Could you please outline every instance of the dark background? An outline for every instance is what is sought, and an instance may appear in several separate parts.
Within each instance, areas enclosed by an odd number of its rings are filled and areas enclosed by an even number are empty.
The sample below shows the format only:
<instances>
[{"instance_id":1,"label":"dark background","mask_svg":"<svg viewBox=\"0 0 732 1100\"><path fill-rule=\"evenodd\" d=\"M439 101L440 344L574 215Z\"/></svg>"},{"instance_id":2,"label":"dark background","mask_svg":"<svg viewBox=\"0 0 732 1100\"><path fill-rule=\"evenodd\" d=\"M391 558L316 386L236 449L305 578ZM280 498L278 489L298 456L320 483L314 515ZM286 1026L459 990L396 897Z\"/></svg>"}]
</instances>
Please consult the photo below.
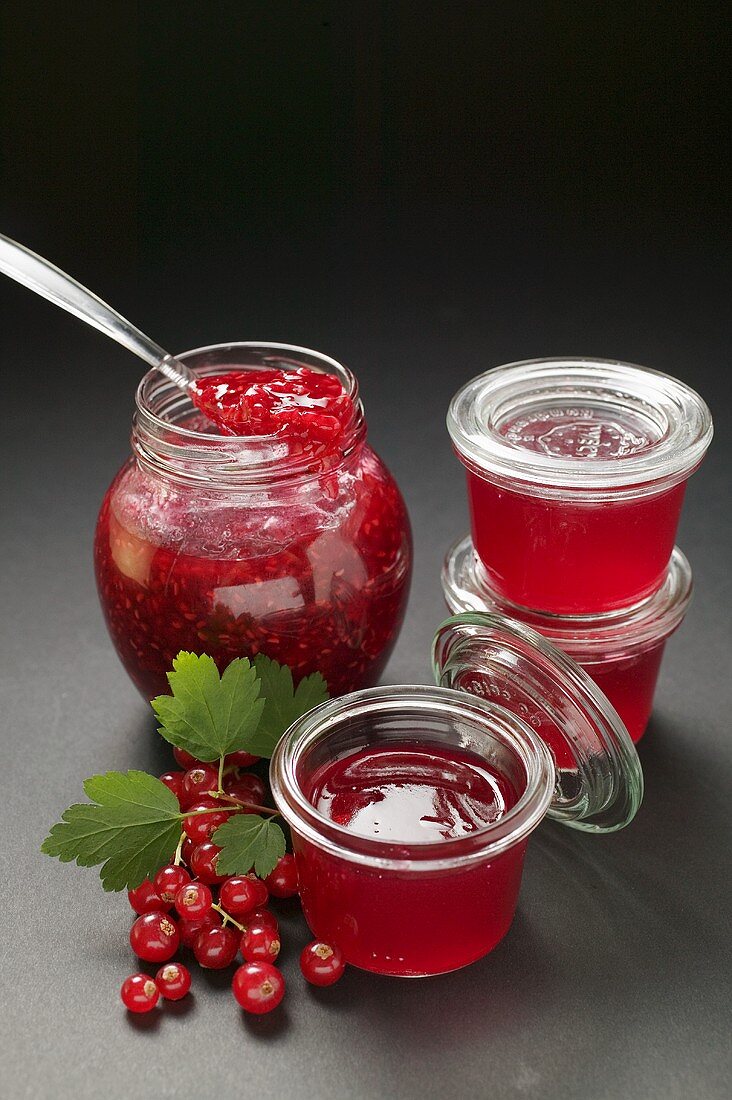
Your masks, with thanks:
<instances>
[{"instance_id":1,"label":"dark background","mask_svg":"<svg viewBox=\"0 0 732 1100\"><path fill-rule=\"evenodd\" d=\"M127 901L103 896L94 874L47 861L36 852L48 826L79 794L82 777L109 768L165 769L169 760L106 638L93 584L90 549L96 508L125 453L139 364L122 350L13 284L0 283L2 359L1 600L3 964L0 1069L8 1094L33 1097L209 1096L354 1098L524 1097L590 1100L727 1097L732 1066L729 1059L730 531L729 294L728 23L723 5L676 3L385 2L11 3L1 8L1 229L71 271L172 351L230 339L279 340L318 348L349 364L360 377L373 441L401 482L416 529L416 574L408 618L386 679L426 682L431 633L444 614L438 579L442 553L468 525L462 476L443 429L446 403L461 381L500 362L543 355L609 355L663 369L698 387L714 411L718 437L689 491L679 539L696 572L696 602L663 664L654 719L641 748L648 794L633 828L609 838L585 837L545 824L531 843L517 919L507 940L485 961L450 977L411 984L350 972L334 990L315 993L298 980L296 958L307 932L294 911L285 923L286 1007L260 1022L242 1018L227 991L228 977L196 973L192 1003L135 1024L124 1016L116 991L134 965L126 945Z\"/></svg>"}]
</instances>

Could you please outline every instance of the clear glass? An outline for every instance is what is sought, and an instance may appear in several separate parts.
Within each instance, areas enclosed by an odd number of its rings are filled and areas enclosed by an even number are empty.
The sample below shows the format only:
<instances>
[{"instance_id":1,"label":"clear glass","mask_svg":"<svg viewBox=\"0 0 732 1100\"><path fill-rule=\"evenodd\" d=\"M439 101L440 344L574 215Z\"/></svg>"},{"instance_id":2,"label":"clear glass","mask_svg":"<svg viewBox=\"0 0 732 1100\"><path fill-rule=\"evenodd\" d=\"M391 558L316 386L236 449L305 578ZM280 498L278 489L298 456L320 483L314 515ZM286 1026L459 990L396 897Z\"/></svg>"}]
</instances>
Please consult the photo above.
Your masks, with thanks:
<instances>
[{"instance_id":1,"label":"clear glass","mask_svg":"<svg viewBox=\"0 0 732 1100\"><path fill-rule=\"evenodd\" d=\"M448 414L448 427L456 452L466 468L473 541L493 590L520 607L567 615L597 613L631 605L652 593L662 582L672 552L687 480L704 456L712 436L711 416L705 403L693 390L669 376L630 364L586 359L533 360L496 368L472 380L453 397Z\"/></svg>"},{"instance_id":2,"label":"clear glass","mask_svg":"<svg viewBox=\"0 0 732 1100\"><path fill-rule=\"evenodd\" d=\"M117 474L102 504L96 531L95 562L100 599L112 640L127 671L145 698L167 691L166 673L180 649L210 653L222 668L234 658L262 652L291 667L296 678L320 670L334 695L376 683L390 653L403 619L411 571L411 535L404 501L389 471L365 441L366 428L355 378L347 369L324 355L291 346L241 343L197 349L179 357L198 376L248 368L304 366L337 374L354 403L354 415L337 450L320 455L299 451L276 437L236 437L207 434L207 422L195 411L187 395L152 370L139 385L132 437L133 455Z\"/></svg>"},{"instance_id":3,"label":"clear glass","mask_svg":"<svg viewBox=\"0 0 732 1100\"><path fill-rule=\"evenodd\" d=\"M446 557L442 573L442 585L446 603L452 612L490 612L514 618L535 629L578 663L591 676L621 717L634 742L640 740L647 726L652 710L654 693L666 641L682 622L692 598L692 573L687 559L678 548L674 550L662 584L651 596L629 608L605 614L567 617L530 612L511 603L491 589L486 573L474 549L471 538L467 536L452 546Z\"/></svg>"},{"instance_id":4,"label":"clear glass","mask_svg":"<svg viewBox=\"0 0 732 1100\"><path fill-rule=\"evenodd\" d=\"M638 756L624 723L605 695L581 667L534 629L506 616L484 612L471 612L452 616L439 626L433 642L433 671L438 684L493 701L531 726L549 749L555 762L555 790L547 814L571 827L589 832L609 832L624 828L633 820L643 798L643 776Z\"/></svg>"},{"instance_id":5,"label":"clear glass","mask_svg":"<svg viewBox=\"0 0 732 1100\"><path fill-rule=\"evenodd\" d=\"M554 785L554 768L548 749L527 723L496 704L444 688L410 687L380 687L328 702L298 720L281 740L271 762L270 778L275 802L291 828L304 914L315 937L338 944L348 963L383 975L418 976L441 973L463 967L488 953L506 933L515 912L527 840L546 812ZM312 782L322 766L369 747L379 750L407 741L476 753L517 792L514 805L495 822L470 834L424 843L400 843L357 834L320 813L311 802Z\"/></svg>"}]
</instances>

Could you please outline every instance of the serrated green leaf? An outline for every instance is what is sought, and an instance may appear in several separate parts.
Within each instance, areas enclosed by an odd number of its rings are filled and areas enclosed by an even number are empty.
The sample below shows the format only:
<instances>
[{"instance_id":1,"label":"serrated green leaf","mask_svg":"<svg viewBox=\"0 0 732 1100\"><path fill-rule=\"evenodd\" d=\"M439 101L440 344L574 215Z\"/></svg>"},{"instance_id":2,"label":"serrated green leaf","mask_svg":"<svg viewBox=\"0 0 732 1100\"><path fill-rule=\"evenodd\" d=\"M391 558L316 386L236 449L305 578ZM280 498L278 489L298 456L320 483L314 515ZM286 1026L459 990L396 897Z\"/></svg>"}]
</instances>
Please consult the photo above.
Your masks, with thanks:
<instances>
[{"instance_id":1,"label":"serrated green leaf","mask_svg":"<svg viewBox=\"0 0 732 1100\"><path fill-rule=\"evenodd\" d=\"M224 875L242 875L248 873L253 867L257 875L263 878L270 874L279 859L285 852L285 837L279 825L271 820L250 814L238 814L216 829L211 841L222 849L217 858L217 872Z\"/></svg>"},{"instance_id":2,"label":"serrated green leaf","mask_svg":"<svg viewBox=\"0 0 732 1100\"><path fill-rule=\"evenodd\" d=\"M70 806L62 816L62 821L53 826L40 850L64 862L76 861L81 867L103 864L100 874L105 891L116 891L135 888L173 857L181 834L181 813L177 798L159 779L140 771L108 773L92 777L84 783L85 792L92 802Z\"/></svg>"},{"instance_id":3,"label":"serrated green leaf","mask_svg":"<svg viewBox=\"0 0 732 1100\"><path fill-rule=\"evenodd\" d=\"M314 707L327 700L329 696L326 682L320 673L315 673L302 679L295 690L291 669L262 654L255 657L254 665L261 684L261 692L264 697L264 708L256 731L248 741L247 748L253 754L267 758L271 757L277 742L288 727L298 718Z\"/></svg>"},{"instance_id":4,"label":"serrated green leaf","mask_svg":"<svg viewBox=\"0 0 732 1100\"><path fill-rule=\"evenodd\" d=\"M170 743L190 753L198 760L211 761L232 752L242 750L253 751L248 747L260 721L265 702L260 696L260 683L255 670L246 658L233 659L220 677L216 664L211 657L182 651L175 659L168 678L173 694L154 698L152 705L161 724L159 732Z\"/></svg>"}]
</instances>

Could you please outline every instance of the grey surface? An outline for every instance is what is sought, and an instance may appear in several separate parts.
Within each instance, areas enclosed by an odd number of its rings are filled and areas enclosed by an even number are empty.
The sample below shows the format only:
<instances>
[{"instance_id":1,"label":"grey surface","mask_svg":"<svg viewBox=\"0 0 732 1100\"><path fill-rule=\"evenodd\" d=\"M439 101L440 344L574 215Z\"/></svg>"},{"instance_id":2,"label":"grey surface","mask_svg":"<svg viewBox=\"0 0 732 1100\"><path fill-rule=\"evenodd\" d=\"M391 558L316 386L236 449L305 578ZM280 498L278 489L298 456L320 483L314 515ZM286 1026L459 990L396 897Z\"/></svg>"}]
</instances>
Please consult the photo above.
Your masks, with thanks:
<instances>
[{"instance_id":1,"label":"grey surface","mask_svg":"<svg viewBox=\"0 0 732 1100\"><path fill-rule=\"evenodd\" d=\"M663 340L646 329L608 338L601 327L574 338L548 318L540 341L514 336L514 355L555 349L619 353L666 368L702 388L717 413L718 440L690 486L680 540L697 573L696 598L686 623L667 648L652 725L641 747L648 794L635 825L609 838L585 837L545 824L530 845L517 920L505 942L486 960L451 977L415 982L378 979L352 971L333 991L313 993L297 977L296 954L307 933L296 915L285 921L284 971L291 984L284 1012L256 1023L242 1018L226 989L227 977L196 974L192 1005L137 1024L126 1019L116 997L121 979L135 967L125 940L129 917L124 897L103 895L95 873L57 864L36 853L46 827L80 794L80 779L101 769L135 766L162 771L169 757L156 740L146 708L128 682L107 639L94 592L90 553L95 510L106 483L125 450L135 364L48 310L16 299L30 327L5 344L10 361L58 364L58 377L24 388L4 430L16 441L3 511L2 629L4 962L1 1064L16 1096L192 1095L189 1066L205 1071L207 1088L252 1097L504 1096L563 1097L721 1097L728 1094L729 982L729 512L728 508L729 418L723 395L722 350L705 336L663 319ZM431 633L443 614L437 576L443 549L466 525L463 485L443 428L443 411L453 383L475 365L506 358L504 342L489 353L479 335L421 334L383 347L294 325L293 339L311 341L355 364L364 383L372 437L404 486L416 532L416 575L407 621L387 675L391 682L425 682ZM32 397L49 402L26 422L23 401ZM389 380L373 364L387 359Z\"/></svg>"},{"instance_id":2,"label":"grey surface","mask_svg":"<svg viewBox=\"0 0 732 1100\"><path fill-rule=\"evenodd\" d=\"M290 986L283 1010L259 1021L244 1018L227 992L228 976L195 972L191 1002L135 1023L117 1001L120 981L135 967L126 942L129 914L125 897L104 895L95 872L61 865L37 853L46 829L79 795L82 778L106 768L163 770L170 758L107 640L94 589L90 547L98 503L126 451L137 365L129 356L18 288L0 283L3 389L0 616L3 761L0 1093L32 1098L212 1096L429 1100L444 1096L581 1100L727 1098L730 1079L730 551L729 265L722 249L715 184L719 149L699 72L683 69L685 115L668 118L652 103L607 92L630 125L593 138L581 108L557 107L556 86L534 79L553 70L551 49L526 25L477 41L462 3L435 30L453 66L446 75L423 38L421 13L400 4L393 37L360 14L380 80L358 66L340 38L327 58L313 44L322 22L340 35L337 7L304 5L295 30L261 15L254 75L274 58L299 91L257 93L263 128L285 125L285 140L261 146L231 114L234 80L223 24L154 27L163 5L154 5L138 42L113 4L86 25L90 51L35 13L15 23L5 93L24 142L7 143L5 229L67 268L173 351L230 338L286 340L319 348L350 364L361 379L372 441L396 474L408 501L416 537L416 573L407 619L385 679L426 683L431 636L444 614L438 579L443 550L468 526L464 487L443 426L447 401L462 380L501 361L551 354L611 355L666 370L699 388L714 410L718 437L690 486L679 539L695 570L696 596L686 622L668 647L651 727L640 748L648 792L635 824L621 835L595 839L544 824L530 843L517 919L505 941L486 960L449 977L414 982L380 979L351 970L333 990L316 992L297 979L297 955L307 933L295 910L284 918L283 967ZM463 111L480 50L499 70L480 70L504 121L478 111L486 147L480 160ZM241 173L253 146L270 183L292 154L302 179L270 192ZM655 55L645 40L614 34L622 74ZM194 83L189 95L155 81L175 59ZM219 122L203 113L215 52ZM539 87L534 113L510 115L517 93ZM615 62L603 71L592 117L609 126L601 101ZM419 71L437 73L425 117ZM666 96L678 70L673 50L662 65ZM580 156L581 182L557 166ZM37 94L49 80L57 93L49 108ZM80 123L77 72L91 131ZM191 61L209 57L204 76Z\"/></svg>"}]
</instances>

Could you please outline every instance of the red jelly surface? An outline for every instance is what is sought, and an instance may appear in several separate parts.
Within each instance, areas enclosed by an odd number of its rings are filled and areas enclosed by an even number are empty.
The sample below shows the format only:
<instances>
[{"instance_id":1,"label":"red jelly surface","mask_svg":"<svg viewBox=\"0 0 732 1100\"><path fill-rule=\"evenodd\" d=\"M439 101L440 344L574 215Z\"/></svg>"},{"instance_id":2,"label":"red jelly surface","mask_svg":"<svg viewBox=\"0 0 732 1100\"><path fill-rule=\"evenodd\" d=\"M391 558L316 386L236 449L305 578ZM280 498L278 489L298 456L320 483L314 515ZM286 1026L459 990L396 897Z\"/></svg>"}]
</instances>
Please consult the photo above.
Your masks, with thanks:
<instances>
[{"instance_id":1,"label":"red jelly surface","mask_svg":"<svg viewBox=\"0 0 732 1100\"><path fill-rule=\"evenodd\" d=\"M192 396L193 402L222 432L233 435L250 436L278 435L291 441L298 440L305 445L327 445L337 440L353 413L353 404L335 375L302 367L290 370L275 369L231 371L198 379Z\"/></svg>"},{"instance_id":2,"label":"red jelly surface","mask_svg":"<svg viewBox=\"0 0 732 1100\"><path fill-rule=\"evenodd\" d=\"M348 436L340 448L341 428L353 418L353 405L337 378L303 368L296 371L235 371L201 380L201 403L227 420L229 431L269 432L287 443L285 463L305 450L314 452L315 472L288 482L287 476L245 488L173 476L162 460L152 467L134 460L124 466L108 490L100 512L95 541L96 574L100 598L111 637L130 676L146 698L168 691L166 674L180 649L209 653L223 669L233 658L264 653L291 668L296 679L319 670L334 695L375 684L384 668L402 622L411 574L411 536L404 501L388 470L363 440ZM196 415L184 423L187 429L211 431Z\"/></svg>"},{"instance_id":3,"label":"red jelly surface","mask_svg":"<svg viewBox=\"0 0 732 1100\"><path fill-rule=\"evenodd\" d=\"M374 972L398 975L436 974L459 968L483 956L495 946L509 928L517 901L526 839L493 859L439 871L400 871L377 869L326 852L293 832L302 903L307 920L316 938L337 944L349 963ZM413 858L415 846L473 833L496 821L515 805L520 794L480 756L469 751L414 742L370 746L326 765L313 775L304 793L323 815L354 833L404 847L404 859Z\"/></svg>"},{"instance_id":4,"label":"red jelly surface","mask_svg":"<svg viewBox=\"0 0 732 1100\"><path fill-rule=\"evenodd\" d=\"M545 498L531 493L508 490L468 471L467 478L473 542L492 586L501 596L521 606L561 614L577 614L606 611L632 604L653 592L663 581L673 548L686 482L653 496L600 503L574 503L567 499Z\"/></svg>"},{"instance_id":5,"label":"red jelly surface","mask_svg":"<svg viewBox=\"0 0 732 1100\"><path fill-rule=\"evenodd\" d=\"M581 662L586 670L607 697L622 719L633 741L639 741L646 729L652 710L654 693L665 646L665 641L633 655L596 664Z\"/></svg>"}]
</instances>

